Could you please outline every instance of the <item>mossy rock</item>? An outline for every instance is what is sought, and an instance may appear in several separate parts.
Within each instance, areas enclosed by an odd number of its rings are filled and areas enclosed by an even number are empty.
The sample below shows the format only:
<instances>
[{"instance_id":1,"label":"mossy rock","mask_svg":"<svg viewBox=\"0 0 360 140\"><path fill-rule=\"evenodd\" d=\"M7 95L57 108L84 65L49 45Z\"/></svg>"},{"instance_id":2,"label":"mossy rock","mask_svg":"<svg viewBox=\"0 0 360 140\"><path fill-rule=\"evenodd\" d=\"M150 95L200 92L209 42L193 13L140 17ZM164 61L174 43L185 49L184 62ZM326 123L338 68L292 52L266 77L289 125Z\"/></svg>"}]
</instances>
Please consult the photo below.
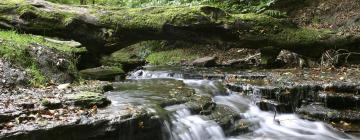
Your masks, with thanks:
<instances>
[{"instance_id":1,"label":"mossy rock","mask_svg":"<svg viewBox=\"0 0 360 140\"><path fill-rule=\"evenodd\" d=\"M118 51L114 53L109 57L107 57L102 60L103 64L110 66L124 66L122 65L129 66L136 66L141 64L144 63L144 60L139 59L138 60L136 55L132 55L128 52L126 52Z\"/></svg>"},{"instance_id":2,"label":"mossy rock","mask_svg":"<svg viewBox=\"0 0 360 140\"><path fill-rule=\"evenodd\" d=\"M106 98L103 94L94 92L93 92L84 91L77 94L75 94L69 97L69 99L74 101L74 105L76 106L85 107L83 108L88 108L96 105L98 107L105 107L111 103L111 101Z\"/></svg>"},{"instance_id":3,"label":"mossy rock","mask_svg":"<svg viewBox=\"0 0 360 140\"><path fill-rule=\"evenodd\" d=\"M105 66L114 66L121 67L125 70L123 71L130 71L140 66L146 65L145 64L144 56L140 56L145 53L146 53L147 49L142 46L141 43L139 43L128 47L127 47L115 52L108 56L103 57L101 60L101 64Z\"/></svg>"},{"instance_id":4,"label":"mossy rock","mask_svg":"<svg viewBox=\"0 0 360 140\"><path fill-rule=\"evenodd\" d=\"M101 67L93 68L82 70L79 72L81 77L85 79L92 80L114 80L116 76L124 77L125 75L125 73L122 68L118 67L111 67L105 66L107 67Z\"/></svg>"},{"instance_id":5,"label":"mossy rock","mask_svg":"<svg viewBox=\"0 0 360 140\"><path fill-rule=\"evenodd\" d=\"M229 129L233 124L234 121L241 119L240 115L235 111L233 110L229 107L222 105L219 104L215 106L211 112L211 114L207 115L209 118L215 121L223 128Z\"/></svg>"}]
</instances>

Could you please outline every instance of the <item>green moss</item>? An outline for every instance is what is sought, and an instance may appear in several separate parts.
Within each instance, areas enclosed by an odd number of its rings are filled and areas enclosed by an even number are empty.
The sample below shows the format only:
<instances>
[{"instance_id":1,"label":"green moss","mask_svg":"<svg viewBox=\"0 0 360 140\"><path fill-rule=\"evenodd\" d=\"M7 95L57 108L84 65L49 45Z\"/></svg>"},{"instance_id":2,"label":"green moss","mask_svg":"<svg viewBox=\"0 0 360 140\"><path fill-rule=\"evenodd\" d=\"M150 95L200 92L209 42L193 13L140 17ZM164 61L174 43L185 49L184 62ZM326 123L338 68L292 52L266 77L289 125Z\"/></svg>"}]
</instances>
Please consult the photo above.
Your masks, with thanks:
<instances>
[{"instance_id":1,"label":"green moss","mask_svg":"<svg viewBox=\"0 0 360 140\"><path fill-rule=\"evenodd\" d=\"M110 104L111 103L103 94L99 93L85 91L74 95L70 96L70 100L74 100L74 104L77 106L83 107L86 108L91 107L95 105L98 107L104 107Z\"/></svg>"},{"instance_id":2,"label":"green moss","mask_svg":"<svg viewBox=\"0 0 360 140\"><path fill-rule=\"evenodd\" d=\"M23 2L19 0L14 1L13 3L11 0L8 0L0 2L0 13L11 13L16 12L13 16L8 14L0 14L0 19L4 22L12 22L12 19L17 18L17 14L21 16L19 17L27 22L27 27L25 28L32 29L40 29L44 31L48 30L57 29L63 29L71 20L75 18L75 14L70 12L67 12L63 10L55 10L50 12L43 10L41 10L35 6L28 3Z\"/></svg>"},{"instance_id":3,"label":"green moss","mask_svg":"<svg viewBox=\"0 0 360 140\"><path fill-rule=\"evenodd\" d=\"M80 0L46 0L54 3L68 4L80 4Z\"/></svg>"},{"instance_id":4,"label":"green moss","mask_svg":"<svg viewBox=\"0 0 360 140\"><path fill-rule=\"evenodd\" d=\"M257 25L261 25L265 26L267 25L269 26L280 25L284 23L284 20L282 19L272 17L264 14L248 13L246 14L233 14L232 16L234 20L239 20L251 22Z\"/></svg>"},{"instance_id":5,"label":"green moss","mask_svg":"<svg viewBox=\"0 0 360 140\"><path fill-rule=\"evenodd\" d=\"M161 7L139 8L119 8L112 11L107 14L98 15L100 18L100 22L104 24L113 25L118 25L116 24L124 25L120 28L130 29L134 29L141 30L146 28L147 30L152 29L158 30L163 28L166 23L177 26L184 26L195 22L198 24L202 23L204 24L209 23L213 24L217 22L215 21L222 22L219 18L225 18L221 16L216 16L217 14L207 12L201 9L206 6L200 6L196 7ZM101 13L100 11L95 13Z\"/></svg>"},{"instance_id":6,"label":"green moss","mask_svg":"<svg viewBox=\"0 0 360 140\"><path fill-rule=\"evenodd\" d=\"M9 41L16 44L21 46L25 46L31 43L38 43L42 45L57 49L57 50L69 53L83 52L84 50L84 48L79 48L71 47L64 45L55 43L45 40L45 38L41 36L39 36L28 34L19 34L19 33L15 31L11 31L1 30L0 28L0 39L4 40L5 41Z\"/></svg>"},{"instance_id":7,"label":"green moss","mask_svg":"<svg viewBox=\"0 0 360 140\"><path fill-rule=\"evenodd\" d=\"M20 15L22 19L29 21L28 24L28 28L41 29L45 31L47 30L58 29L62 29L75 18L76 14L70 12L66 12L62 10L55 10L51 12L48 12L40 9L32 5L26 3L24 4L20 4L20 5L16 7L16 13Z\"/></svg>"},{"instance_id":8,"label":"green moss","mask_svg":"<svg viewBox=\"0 0 360 140\"><path fill-rule=\"evenodd\" d=\"M0 3L5 4L20 4L25 2L25 0L2 0Z\"/></svg>"},{"instance_id":9,"label":"green moss","mask_svg":"<svg viewBox=\"0 0 360 140\"><path fill-rule=\"evenodd\" d=\"M306 46L311 45L316 42L329 38L332 32L329 30L322 30L307 28L286 28L279 33L275 35L272 36L271 39L276 40L277 40L280 45L281 45L283 41L284 43L289 44L289 43L293 44L306 45Z\"/></svg>"},{"instance_id":10,"label":"green moss","mask_svg":"<svg viewBox=\"0 0 360 140\"><path fill-rule=\"evenodd\" d=\"M136 63L143 60L144 58L150 51L143 43L137 43L139 44L132 45L122 49L113 53L109 56L103 57L101 61L102 64L108 66L122 66L122 64L129 64Z\"/></svg>"},{"instance_id":11,"label":"green moss","mask_svg":"<svg viewBox=\"0 0 360 140\"><path fill-rule=\"evenodd\" d=\"M81 50L74 48L46 41L43 37L25 34L18 34L17 32L13 31L8 31L0 30L0 57L6 59L10 61L16 65L21 67L25 69L30 76L32 77L30 83L33 86L42 86L47 84L47 78L41 73L39 69L36 61L34 58L30 58L27 53L26 50L30 45L32 43L36 43L53 48L66 53L73 53ZM71 65L69 69L75 69L75 64Z\"/></svg>"},{"instance_id":12,"label":"green moss","mask_svg":"<svg viewBox=\"0 0 360 140\"><path fill-rule=\"evenodd\" d=\"M153 65L165 65L178 64L182 61L190 61L195 59L198 58L198 54L195 53L187 50L181 49L175 49L173 50L163 51L152 53L146 58L146 61Z\"/></svg>"},{"instance_id":13,"label":"green moss","mask_svg":"<svg viewBox=\"0 0 360 140\"><path fill-rule=\"evenodd\" d=\"M79 72L81 77L85 79L89 79L94 80L94 79L99 80L112 80L116 79L113 77L120 75L120 76L125 74L124 70L120 67L113 67L105 66L103 67L93 68L82 70Z\"/></svg>"}]
</instances>

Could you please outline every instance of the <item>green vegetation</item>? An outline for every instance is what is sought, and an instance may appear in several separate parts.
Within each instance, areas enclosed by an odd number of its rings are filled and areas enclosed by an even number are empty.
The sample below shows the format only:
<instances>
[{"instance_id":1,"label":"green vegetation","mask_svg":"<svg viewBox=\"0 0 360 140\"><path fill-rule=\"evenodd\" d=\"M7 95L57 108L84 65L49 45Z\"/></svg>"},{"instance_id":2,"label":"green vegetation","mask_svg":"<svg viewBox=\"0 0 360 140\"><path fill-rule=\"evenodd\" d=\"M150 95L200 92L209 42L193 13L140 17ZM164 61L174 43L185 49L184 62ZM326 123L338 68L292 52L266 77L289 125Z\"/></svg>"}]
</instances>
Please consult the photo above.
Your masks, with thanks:
<instances>
[{"instance_id":1,"label":"green vegetation","mask_svg":"<svg viewBox=\"0 0 360 140\"><path fill-rule=\"evenodd\" d=\"M50 47L70 54L78 51L82 51L82 49L78 49L46 41L43 37L25 34L18 34L17 32L13 31L8 31L0 30L0 57L8 60L12 62L18 66L21 67L26 70L28 74L32 77L30 83L33 86L41 86L46 85L47 81L46 77L41 73L38 67L38 65L35 59L28 56L26 49L31 46L32 43L35 43Z\"/></svg>"},{"instance_id":2,"label":"green vegetation","mask_svg":"<svg viewBox=\"0 0 360 140\"><path fill-rule=\"evenodd\" d=\"M247 13L245 14L234 14L232 15L233 19L237 20L240 19L244 21L248 21L251 22L256 25L265 26L271 26L278 25L278 26L284 23L285 22L281 19L272 17L265 14Z\"/></svg>"},{"instance_id":3,"label":"green vegetation","mask_svg":"<svg viewBox=\"0 0 360 140\"><path fill-rule=\"evenodd\" d=\"M329 38L329 35L331 35L331 31L329 30L325 30L305 28L288 28L290 29L285 29L274 37L275 38L277 38L273 40L278 40L279 45L280 44L285 41L289 43L289 42L293 44L300 44L308 46L314 45L310 43L312 43L323 40Z\"/></svg>"},{"instance_id":4,"label":"green vegetation","mask_svg":"<svg viewBox=\"0 0 360 140\"><path fill-rule=\"evenodd\" d=\"M191 44L177 42L173 44L165 41L144 41L122 49L114 53L109 56L102 59L102 64L108 66L118 66L120 67L128 65L129 66L140 61L145 61L153 65L172 65L181 63L183 61L190 61L200 57L201 55L199 50L200 45L198 46ZM192 45L194 47L184 47L184 46Z\"/></svg>"},{"instance_id":5,"label":"green vegetation","mask_svg":"<svg viewBox=\"0 0 360 140\"><path fill-rule=\"evenodd\" d=\"M199 22L203 24L216 22L217 21L221 22L220 18L221 19L226 17L225 13L219 9L211 9L217 12L215 13L207 13L206 8L211 8L206 6L182 7L168 7L146 8L128 8L116 9L113 13L103 14L99 14L100 22L106 25L110 25L115 26L121 23L122 28L139 30L143 29L149 30L148 28L159 30L163 28L164 24L169 23L179 26L185 26L194 22L198 23ZM111 36L114 30L109 30L105 32Z\"/></svg>"},{"instance_id":6,"label":"green vegetation","mask_svg":"<svg viewBox=\"0 0 360 140\"><path fill-rule=\"evenodd\" d=\"M82 1L84 5L85 4L110 5L112 6L115 5L123 7L138 8L144 7L159 6L192 6L205 5L209 5L221 8L229 12L242 13L255 12L259 13L264 11L277 2L279 0L47 0L49 1L57 3L68 4L81 4Z\"/></svg>"},{"instance_id":7,"label":"green vegetation","mask_svg":"<svg viewBox=\"0 0 360 140\"><path fill-rule=\"evenodd\" d=\"M172 49L174 50L163 51L151 53L146 59L146 61L153 65L167 65L178 64L182 61L187 61L196 59L198 56L197 54L191 51L182 49Z\"/></svg>"},{"instance_id":8,"label":"green vegetation","mask_svg":"<svg viewBox=\"0 0 360 140\"><path fill-rule=\"evenodd\" d=\"M9 4L17 4L22 3L26 0L5 0L0 3Z\"/></svg>"},{"instance_id":9,"label":"green vegetation","mask_svg":"<svg viewBox=\"0 0 360 140\"><path fill-rule=\"evenodd\" d=\"M199 50L203 46L199 45L195 45L190 43L186 43L178 42L172 43L165 41L145 41L130 46L122 49L114 53L109 56L102 59L102 64L108 66L118 66L120 67L129 66L140 61L145 61L152 65L176 65L184 61L191 61L204 55ZM194 47L189 47L190 44Z\"/></svg>"},{"instance_id":10,"label":"green vegetation","mask_svg":"<svg viewBox=\"0 0 360 140\"><path fill-rule=\"evenodd\" d=\"M44 31L48 29L50 30L55 28L59 28L62 29L64 25L65 26L69 24L74 17L74 13L59 11L53 12L49 12L41 10L32 5L26 4L25 4L16 9L19 15L23 16L23 18L31 20L32 21L28 23L30 24L32 28L42 27L42 28ZM55 27L54 28L54 24L50 24L46 21L52 21L60 23L55 25L59 25Z\"/></svg>"},{"instance_id":11,"label":"green vegetation","mask_svg":"<svg viewBox=\"0 0 360 140\"><path fill-rule=\"evenodd\" d=\"M48 1L56 3L67 4L80 4L80 0L46 0Z\"/></svg>"},{"instance_id":12,"label":"green vegetation","mask_svg":"<svg viewBox=\"0 0 360 140\"><path fill-rule=\"evenodd\" d=\"M124 65L130 65L138 63L141 61L144 61L147 56L153 51L154 45L156 46L154 42L160 42L158 41L145 41L127 47L113 53L109 56L106 56L102 58L101 63L102 64L106 66L116 66L121 67Z\"/></svg>"}]
</instances>

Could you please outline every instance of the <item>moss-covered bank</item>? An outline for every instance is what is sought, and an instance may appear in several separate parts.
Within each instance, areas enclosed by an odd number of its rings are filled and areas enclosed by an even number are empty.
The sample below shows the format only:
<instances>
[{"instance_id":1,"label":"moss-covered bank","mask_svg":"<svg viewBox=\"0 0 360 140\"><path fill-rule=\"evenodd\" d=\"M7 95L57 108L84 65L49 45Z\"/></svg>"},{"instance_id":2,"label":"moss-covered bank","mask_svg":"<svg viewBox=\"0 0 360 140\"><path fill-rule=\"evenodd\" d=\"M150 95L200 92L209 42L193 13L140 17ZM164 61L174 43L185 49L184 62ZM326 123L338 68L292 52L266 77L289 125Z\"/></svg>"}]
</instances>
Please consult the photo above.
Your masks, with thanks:
<instances>
[{"instance_id":1,"label":"moss-covered bank","mask_svg":"<svg viewBox=\"0 0 360 140\"><path fill-rule=\"evenodd\" d=\"M42 86L48 84L52 78L45 76L41 69L43 69L39 65L39 59L35 57L30 55L31 48L38 45L57 50L60 53L70 56L72 62L67 67L65 71L73 72L71 73L76 74L76 67L75 65L76 61L74 53L81 51L84 51L84 49L70 47L63 44L59 44L47 41L46 41L44 37L31 35L27 34L20 34L15 31L8 31L0 30L0 57L7 60L11 62L16 66L21 68L25 70L30 77L30 85L35 86Z\"/></svg>"}]
</instances>

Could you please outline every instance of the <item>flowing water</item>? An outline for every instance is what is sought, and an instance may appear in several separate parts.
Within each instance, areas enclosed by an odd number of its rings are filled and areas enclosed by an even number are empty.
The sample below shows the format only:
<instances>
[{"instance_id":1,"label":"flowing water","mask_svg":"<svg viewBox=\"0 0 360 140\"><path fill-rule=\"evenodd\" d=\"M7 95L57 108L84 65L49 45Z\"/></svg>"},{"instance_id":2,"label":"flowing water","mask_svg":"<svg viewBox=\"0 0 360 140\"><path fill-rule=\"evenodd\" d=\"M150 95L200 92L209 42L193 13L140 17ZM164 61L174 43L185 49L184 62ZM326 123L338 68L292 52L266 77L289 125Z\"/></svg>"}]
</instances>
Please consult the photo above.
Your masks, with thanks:
<instances>
[{"instance_id":1,"label":"flowing water","mask_svg":"<svg viewBox=\"0 0 360 140\"><path fill-rule=\"evenodd\" d=\"M337 131L330 126L322 122L304 120L293 114L276 114L272 112L261 111L255 104L255 100L259 100L260 96L256 91L250 96L243 96L238 93L234 93L228 90L217 80L205 80L198 78L185 78L184 74L170 71L152 71L140 70L131 74L127 79L134 81L139 81L153 79L165 80L166 79L173 79L181 81L188 87L194 89L197 94L206 94L212 97L213 102L219 105L223 105L230 108L241 116L242 120L246 120L250 125L250 132L227 135L219 124L203 115L196 114L192 114L191 110L185 105L181 104L166 106L165 109L168 113L169 119L165 120L164 127L170 136L165 139L178 140L242 140L265 139L269 140L290 139L295 140L300 139L305 140L320 140L343 139L358 139L350 135ZM147 93L131 92L125 90L121 95L118 93L112 94L113 98L117 98L122 101L134 98L130 103L145 104L152 100L165 100L158 96L148 95ZM161 83L156 83L156 85L149 85L152 86L159 86L161 89ZM141 90L145 88L137 88ZM144 98L145 96L149 98ZM148 82L152 83L153 81Z\"/></svg>"}]
</instances>

